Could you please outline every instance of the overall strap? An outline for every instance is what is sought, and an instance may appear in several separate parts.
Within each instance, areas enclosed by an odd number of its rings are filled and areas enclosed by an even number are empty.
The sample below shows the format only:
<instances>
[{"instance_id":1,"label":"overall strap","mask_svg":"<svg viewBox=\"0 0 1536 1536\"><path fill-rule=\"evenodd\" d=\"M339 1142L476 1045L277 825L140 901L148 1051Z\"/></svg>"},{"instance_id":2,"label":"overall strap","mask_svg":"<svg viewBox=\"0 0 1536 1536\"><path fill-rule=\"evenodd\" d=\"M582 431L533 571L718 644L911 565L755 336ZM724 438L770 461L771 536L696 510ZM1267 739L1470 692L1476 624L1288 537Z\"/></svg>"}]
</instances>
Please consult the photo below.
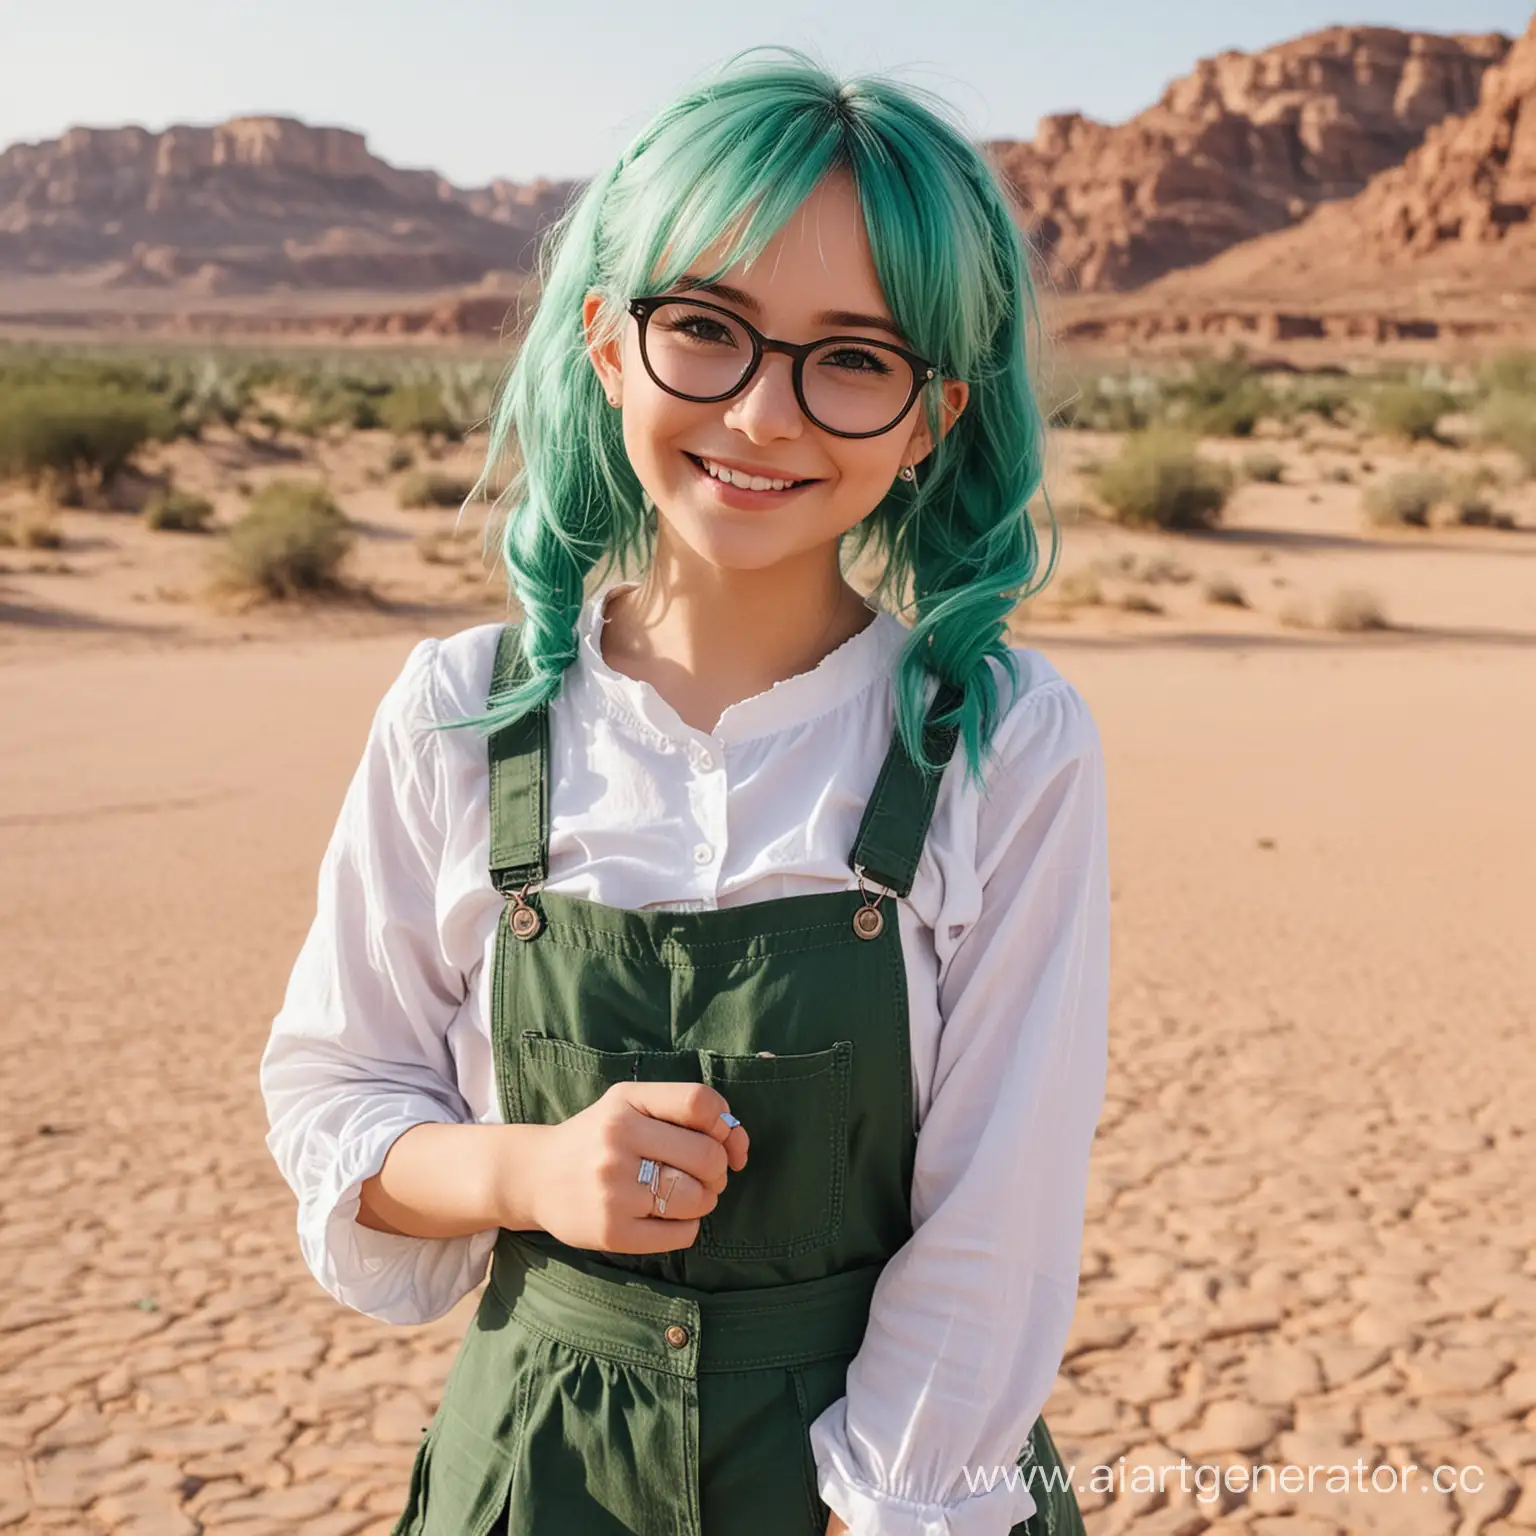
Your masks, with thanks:
<instances>
[{"instance_id":1,"label":"overall strap","mask_svg":"<svg viewBox=\"0 0 1536 1536\"><path fill-rule=\"evenodd\" d=\"M939 687L926 713L923 731L924 750L939 766L940 771L925 775L907 751L898 730L893 730L891 744L863 817L849 862L874 882L903 897L910 892L938 794L943 766L948 762L958 739L957 727L935 725L935 717L959 704L963 691L946 682Z\"/></svg>"},{"instance_id":2,"label":"overall strap","mask_svg":"<svg viewBox=\"0 0 1536 1536\"><path fill-rule=\"evenodd\" d=\"M546 704L496 731L489 738L490 873L494 887L504 893L544 879L547 872L548 828L548 710ZM505 623L499 636L489 696L493 697L527 675L518 626Z\"/></svg>"}]
</instances>

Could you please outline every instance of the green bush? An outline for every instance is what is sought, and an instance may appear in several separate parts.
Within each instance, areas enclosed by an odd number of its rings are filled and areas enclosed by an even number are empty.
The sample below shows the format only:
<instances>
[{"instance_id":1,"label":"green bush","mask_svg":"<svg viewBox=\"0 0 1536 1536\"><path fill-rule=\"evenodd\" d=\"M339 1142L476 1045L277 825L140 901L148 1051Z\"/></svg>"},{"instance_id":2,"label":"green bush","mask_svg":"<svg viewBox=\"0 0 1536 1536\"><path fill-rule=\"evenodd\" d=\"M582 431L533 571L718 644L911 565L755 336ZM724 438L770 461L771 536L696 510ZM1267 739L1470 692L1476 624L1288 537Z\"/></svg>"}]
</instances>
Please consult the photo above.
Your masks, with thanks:
<instances>
[{"instance_id":1,"label":"green bush","mask_svg":"<svg viewBox=\"0 0 1536 1536\"><path fill-rule=\"evenodd\" d=\"M1160 431L1134 435L1128 438L1117 456L1103 465L1095 477L1097 493L1120 521L1130 526L1153 526L1174 531L1209 527L1216 521L1232 489L1232 475L1226 467L1200 456L1193 439L1183 434Z\"/></svg>"},{"instance_id":2,"label":"green bush","mask_svg":"<svg viewBox=\"0 0 1536 1536\"><path fill-rule=\"evenodd\" d=\"M1480 434L1485 442L1504 447L1513 452L1529 474L1536 475L1536 392L1528 396L1512 392L1492 394L1479 411L1478 420Z\"/></svg>"},{"instance_id":3,"label":"green bush","mask_svg":"<svg viewBox=\"0 0 1536 1536\"><path fill-rule=\"evenodd\" d=\"M1369 589L1352 587L1335 590L1325 599L1322 620L1324 627L1332 631L1344 633L1357 633L1387 629L1391 627L1381 600Z\"/></svg>"},{"instance_id":4,"label":"green bush","mask_svg":"<svg viewBox=\"0 0 1536 1536\"><path fill-rule=\"evenodd\" d=\"M1489 361L1480 371L1478 382L1483 393L1489 395L1524 395L1530 398L1527 406L1536 411L1536 351L1511 351Z\"/></svg>"},{"instance_id":5,"label":"green bush","mask_svg":"<svg viewBox=\"0 0 1536 1536\"><path fill-rule=\"evenodd\" d=\"M1376 430L1384 434L1414 440L1434 438L1439 419L1454 408L1454 403L1443 391L1410 384L1384 386L1373 395L1370 403L1371 421Z\"/></svg>"},{"instance_id":6,"label":"green bush","mask_svg":"<svg viewBox=\"0 0 1536 1536\"><path fill-rule=\"evenodd\" d=\"M157 531L175 531L204 532L214 513L214 506L210 501L191 493L169 489L154 495L145 505L143 516L146 526Z\"/></svg>"},{"instance_id":7,"label":"green bush","mask_svg":"<svg viewBox=\"0 0 1536 1536\"><path fill-rule=\"evenodd\" d=\"M1446 484L1439 475L1426 471L1411 470L1400 472L1365 492L1362 504L1369 522L1379 526L1403 526L1428 527L1430 510L1446 496Z\"/></svg>"},{"instance_id":8,"label":"green bush","mask_svg":"<svg viewBox=\"0 0 1536 1536\"><path fill-rule=\"evenodd\" d=\"M440 388L432 384L414 384L394 388L380 403L379 416L383 425L397 436L415 435L441 435L456 441L460 435L459 427L445 406Z\"/></svg>"},{"instance_id":9,"label":"green bush","mask_svg":"<svg viewBox=\"0 0 1536 1536\"><path fill-rule=\"evenodd\" d=\"M326 591L341 586L340 568L353 543L352 528L322 485L310 482L278 480L267 483L253 498L249 510L233 525L215 565L227 585L283 599L300 592Z\"/></svg>"},{"instance_id":10,"label":"green bush","mask_svg":"<svg viewBox=\"0 0 1536 1536\"><path fill-rule=\"evenodd\" d=\"M1244 608L1248 606L1246 597L1238 583L1229 576L1222 573L1218 573L1211 576L1203 586L1203 595L1206 601L1211 604Z\"/></svg>"},{"instance_id":11,"label":"green bush","mask_svg":"<svg viewBox=\"0 0 1536 1536\"><path fill-rule=\"evenodd\" d=\"M1283 479L1284 465L1282 459L1276 454L1265 452L1255 452L1245 456L1242 462L1243 473L1252 481L1264 483L1278 483Z\"/></svg>"},{"instance_id":12,"label":"green bush","mask_svg":"<svg viewBox=\"0 0 1536 1536\"><path fill-rule=\"evenodd\" d=\"M1198 435L1248 437L1262 417L1278 412L1277 402L1258 376L1252 372L1240 353L1218 360L1202 360L1182 379L1173 384L1169 392L1174 404L1173 421Z\"/></svg>"},{"instance_id":13,"label":"green bush","mask_svg":"<svg viewBox=\"0 0 1536 1536\"><path fill-rule=\"evenodd\" d=\"M1293 419L1305 414L1312 414L1332 424L1342 424L1348 417L1352 396L1348 386L1335 380L1310 378L1296 381L1282 399L1282 406L1286 414Z\"/></svg>"},{"instance_id":14,"label":"green bush","mask_svg":"<svg viewBox=\"0 0 1536 1536\"><path fill-rule=\"evenodd\" d=\"M333 428L349 430L371 430L380 426L381 420L376 395L355 381L347 380L318 387L309 396L307 405L295 421L295 429L306 435L315 436Z\"/></svg>"},{"instance_id":15,"label":"green bush","mask_svg":"<svg viewBox=\"0 0 1536 1536\"><path fill-rule=\"evenodd\" d=\"M475 482L470 479L437 471L416 471L406 476L397 490L397 504L403 509L415 509L432 507L459 508L473 491Z\"/></svg>"},{"instance_id":16,"label":"green bush","mask_svg":"<svg viewBox=\"0 0 1536 1536\"><path fill-rule=\"evenodd\" d=\"M143 446L153 441L167 441L176 434L176 417L165 402L152 396L61 384L0 390L0 476L24 477L33 484L49 483L71 491L82 476L92 476L105 488Z\"/></svg>"}]
</instances>

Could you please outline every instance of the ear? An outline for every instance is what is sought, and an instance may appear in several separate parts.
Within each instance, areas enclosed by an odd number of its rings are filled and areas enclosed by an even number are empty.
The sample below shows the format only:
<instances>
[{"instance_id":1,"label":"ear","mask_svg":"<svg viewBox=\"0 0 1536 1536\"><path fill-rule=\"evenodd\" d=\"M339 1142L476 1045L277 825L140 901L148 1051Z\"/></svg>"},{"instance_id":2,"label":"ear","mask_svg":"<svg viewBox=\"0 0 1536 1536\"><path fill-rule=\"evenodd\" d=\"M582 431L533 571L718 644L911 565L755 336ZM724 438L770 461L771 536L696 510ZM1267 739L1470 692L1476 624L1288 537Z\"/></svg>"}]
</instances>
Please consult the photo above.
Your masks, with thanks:
<instances>
[{"instance_id":1,"label":"ear","mask_svg":"<svg viewBox=\"0 0 1536 1536\"><path fill-rule=\"evenodd\" d=\"M622 330L619 336L605 340L599 339L594 328L603 302L603 296L596 292L589 292L584 299L582 314L583 327L588 343L588 356L606 394L616 402L622 399Z\"/></svg>"},{"instance_id":2,"label":"ear","mask_svg":"<svg viewBox=\"0 0 1536 1536\"><path fill-rule=\"evenodd\" d=\"M947 434L966 406L969 396L969 385L963 380L945 378L941 383L940 438ZM925 412L920 409L915 414L915 423L904 462L915 464L928 456L933 446Z\"/></svg>"}]
</instances>

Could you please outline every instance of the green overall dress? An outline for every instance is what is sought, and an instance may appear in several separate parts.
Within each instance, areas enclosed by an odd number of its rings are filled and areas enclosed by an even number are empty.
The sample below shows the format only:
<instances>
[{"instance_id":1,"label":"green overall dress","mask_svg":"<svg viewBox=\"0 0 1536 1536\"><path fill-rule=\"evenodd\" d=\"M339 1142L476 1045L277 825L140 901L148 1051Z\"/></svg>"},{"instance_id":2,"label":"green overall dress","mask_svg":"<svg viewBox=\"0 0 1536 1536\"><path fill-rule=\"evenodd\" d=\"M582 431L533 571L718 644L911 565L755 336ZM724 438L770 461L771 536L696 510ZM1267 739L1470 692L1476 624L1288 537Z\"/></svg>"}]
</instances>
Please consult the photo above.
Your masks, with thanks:
<instances>
[{"instance_id":1,"label":"green overall dress","mask_svg":"<svg viewBox=\"0 0 1536 1536\"><path fill-rule=\"evenodd\" d=\"M819 1498L807 1426L845 1391L846 1367L862 1342L873 1286L884 1264L911 1235L910 1192L916 1146L904 966L894 897L909 893L937 793L938 777L921 775L895 735L850 856L862 887L692 912L620 909L543 890L548 848L548 714L541 708L490 738L491 877L507 899L494 960L492 1036L500 1107L507 1122L558 1123L588 1107L617 1081L705 1081L717 1087L750 1135L750 1152L687 1248L647 1256L574 1249L543 1231L499 1231L487 1286L415 1459L399 1536L824 1536L829 1511ZM1032 1483L1038 1509L1013 1534L1070 1536L1083 1530L1074 1496ZM502 691L521 666L515 628L503 628L491 691ZM1017 1458L1055 1470L1058 1458L1042 1417ZM943 763L955 741L929 721L927 745Z\"/></svg>"}]
</instances>

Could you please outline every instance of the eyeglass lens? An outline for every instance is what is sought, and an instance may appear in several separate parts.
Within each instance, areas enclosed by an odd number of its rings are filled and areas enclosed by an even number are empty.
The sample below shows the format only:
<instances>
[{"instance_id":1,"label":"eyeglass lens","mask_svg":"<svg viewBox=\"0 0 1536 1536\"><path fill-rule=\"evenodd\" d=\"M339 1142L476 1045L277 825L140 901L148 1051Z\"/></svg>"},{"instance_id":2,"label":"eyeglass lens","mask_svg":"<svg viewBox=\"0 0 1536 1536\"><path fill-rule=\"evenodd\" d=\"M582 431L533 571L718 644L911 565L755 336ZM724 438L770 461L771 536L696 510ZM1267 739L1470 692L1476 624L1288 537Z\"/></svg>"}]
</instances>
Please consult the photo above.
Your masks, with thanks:
<instances>
[{"instance_id":1,"label":"eyeglass lens","mask_svg":"<svg viewBox=\"0 0 1536 1536\"><path fill-rule=\"evenodd\" d=\"M915 379L910 364L899 354L875 342L835 340L817 348L805 358L803 386L807 411L818 423L836 432L873 433L893 423L908 403ZM724 396L742 381L752 363L753 347L747 332L725 314L680 300L656 306L643 333L647 362L664 386L681 394L701 398Z\"/></svg>"}]
</instances>

